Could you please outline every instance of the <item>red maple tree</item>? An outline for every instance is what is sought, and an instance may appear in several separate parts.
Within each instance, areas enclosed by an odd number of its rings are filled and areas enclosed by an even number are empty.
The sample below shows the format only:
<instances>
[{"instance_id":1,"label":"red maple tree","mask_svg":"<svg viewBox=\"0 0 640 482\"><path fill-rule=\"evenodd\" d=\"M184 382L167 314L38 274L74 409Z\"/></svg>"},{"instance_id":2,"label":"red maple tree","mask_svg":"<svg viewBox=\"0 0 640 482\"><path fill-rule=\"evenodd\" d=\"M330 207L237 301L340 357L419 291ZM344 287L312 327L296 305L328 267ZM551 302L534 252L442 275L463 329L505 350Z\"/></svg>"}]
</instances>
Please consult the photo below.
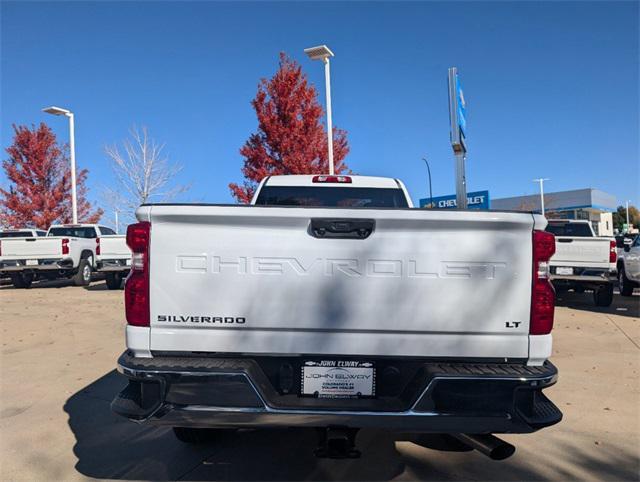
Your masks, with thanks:
<instances>
[{"instance_id":1,"label":"red maple tree","mask_svg":"<svg viewBox=\"0 0 640 482\"><path fill-rule=\"evenodd\" d=\"M259 84L257 94L251 103L258 117L258 131L252 134L240 151L244 159L243 174L245 178L243 185L233 183L229 184L232 193L239 202L249 203L258 184L265 176L288 174L313 174L328 173L327 133L321 121L324 111L317 99L317 92L314 86L309 84L306 76L298 63L281 52L278 70L270 80L262 79ZM334 127L333 134L334 168L336 174L349 171L343 160L349 152L346 131Z\"/></svg>"},{"instance_id":2,"label":"red maple tree","mask_svg":"<svg viewBox=\"0 0 640 482\"><path fill-rule=\"evenodd\" d=\"M66 153L66 147L60 148L57 143L55 134L46 124L42 123L37 127L17 126L13 124L14 134L13 144L5 150L10 157L3 161L3 167L10 184L7 190L0 188L0 224L4 226L20 227L27 226L46 229L55 222L70 223L72 219L71 204L71 179L69 162ZM98 221L104 212L100 209L94 210L86 197L87 189L85 183L88 172L85 168L77 172L77 201L79 222L93 223Z\"/></svg>"}]
</instances>

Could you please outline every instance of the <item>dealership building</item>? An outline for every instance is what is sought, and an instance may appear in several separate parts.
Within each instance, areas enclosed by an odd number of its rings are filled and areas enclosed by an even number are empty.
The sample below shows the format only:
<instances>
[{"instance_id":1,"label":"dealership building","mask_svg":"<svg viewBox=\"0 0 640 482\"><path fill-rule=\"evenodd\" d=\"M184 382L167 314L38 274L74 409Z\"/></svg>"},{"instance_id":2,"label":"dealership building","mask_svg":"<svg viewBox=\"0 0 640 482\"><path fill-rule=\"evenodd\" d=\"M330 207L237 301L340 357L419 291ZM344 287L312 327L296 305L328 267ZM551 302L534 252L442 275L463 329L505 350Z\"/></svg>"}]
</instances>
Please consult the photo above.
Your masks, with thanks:
<instances>
[{"instance_id":1,"label":"dealership building","mask_svg":"<svg viewBox=\"0 0 640 482\"><path fill-rule=\"evenodd\" d=\"M544 193L545 210L548 218L578 219L590 221L596 234L600 236L610 236L614 235L612 213L616 210L617 204L615 196L594 188L587 188L560 192ZM541 212L540 195L536 194L491 200L491 209L504 210L515 210Z\"/></svg>"}]
</instances>

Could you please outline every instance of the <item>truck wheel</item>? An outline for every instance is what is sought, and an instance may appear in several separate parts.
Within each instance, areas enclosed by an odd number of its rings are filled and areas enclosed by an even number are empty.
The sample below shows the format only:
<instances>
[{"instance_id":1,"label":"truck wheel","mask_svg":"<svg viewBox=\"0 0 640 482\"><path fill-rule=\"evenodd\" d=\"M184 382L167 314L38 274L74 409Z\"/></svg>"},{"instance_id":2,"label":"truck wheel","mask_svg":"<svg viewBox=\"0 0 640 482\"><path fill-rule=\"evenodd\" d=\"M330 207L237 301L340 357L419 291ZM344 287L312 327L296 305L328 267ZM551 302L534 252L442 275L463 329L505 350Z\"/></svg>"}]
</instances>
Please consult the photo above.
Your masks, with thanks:
<instances>
[{"instance_id":1,"label":"truck wheel","mask_svg":"<svg viewBox=\"0 0 640 482\"><path fill-rule=\"evenodd\" d=\"M601 286L594 291L594 301L596 306L603 307L608 307L612 304L613 300L613 284L609 283Z\"/></svg>"},{"instance_id":2,"label":"truck wheel","mask_svg":"<svg viewBox=\"0 0 640 482\"><path fill-rule=\"evenodd\" d=\"M203 428L173 427L174 434L179 441L189 444L206 444L214 441L224 434L233 432L234 430Z\"/></svg>"},{"instance_id":3,"label":"truck wheel","mask_svg":"<svg viewBox=\"0 0 640 482\"><path fill-rule=\"evenodd\" d=\"M123 277L122 274L118 273L107 273L106 278L106 284L109 290L115 290L120 289L122 282Z\"/></svg>"},{"instance_id":4,"label":"truck wheel","mask_svg":"<svg viewBox=\"0 0 640 482\"><path fill-rule=\"evenodd\" d=\"M91 264L91 258L87 258L85 259L81 259L79 264L77 273L71 278L76 286L89 286L91 279L91 271L92 273Z\"/></svg>"},{"instance_id":5,"label":"truck wheel","mask_svg":"<svg viewBox=\"0 0 640 482\"><path fill-rule=\"evenodd\" d=\"M618 273L618 283L620 294L625 297L632 296L634 287L633 283L627 278L623 266L620 266Z\"/></svg>"},{"instance_id":6,"label":"truck wheel","mask_svg":"<svg viewBox=\"0 0 640 482\"><path fill-rule=\"evenodd\" d=\"M16 273L11 275L12 285L13 283L14 288L21 289L25 289L30 288L34 277L33 273Z\"/></svg>"}]
</instances>

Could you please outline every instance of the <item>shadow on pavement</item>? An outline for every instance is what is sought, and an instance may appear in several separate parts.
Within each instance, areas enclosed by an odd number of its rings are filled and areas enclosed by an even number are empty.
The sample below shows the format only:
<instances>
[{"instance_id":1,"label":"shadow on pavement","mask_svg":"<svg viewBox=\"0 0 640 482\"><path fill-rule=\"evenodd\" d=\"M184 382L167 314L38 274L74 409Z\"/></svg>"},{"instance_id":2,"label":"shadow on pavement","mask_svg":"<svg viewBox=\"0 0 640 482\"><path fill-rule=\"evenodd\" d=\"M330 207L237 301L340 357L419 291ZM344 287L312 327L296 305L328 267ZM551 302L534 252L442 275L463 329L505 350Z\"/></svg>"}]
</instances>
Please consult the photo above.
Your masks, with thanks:
<instances>
[{"instance_id":1,"label":"shadow on pavement","mask_svg":"<svg viewBox=\"0 0 640 482\"><path fill-rule=\"evenodd\" d=\"M47 280L43 279L34 281L29 289L55 288L76 287L72 279L63 279ZM104 281L104 276L100 274L94 274L90 285L84 288L91 291L96 290L107 290L106 284ZM3 280L0 283L0 290L4 290L15 289L9 280ZM102 283L95 284L95 283L100 282Z\"/></svg>"},{"instance_id":2,"label":"shadow on pavement","mask_svg":"<svg viewBox=\"0 0 640 482\"><path fill-rule=\"evenodd\" d=\"M632 297L624 297L615 292L612 305L608 307L598 307L594 304L592 292L576 293L572 291L568 291L557 294L556 305L562 307L566 307L578 310L623 316L632 317L636 318L640 317L640 293L636 292Z\"/></svg>"},{"instance_id":3,"label":"shadow on pavement","mask_svg":"<svg viewBox=\"0 0 640 482\"><path fill-rule=\"evenodd\" d=\"M597 458L584 452L579 447L567 444L557 447L557 461L537 460L516 456L504 462L494 462L475 452L461 453L436 451L408 442L396 444L396 440L407 440L382 431L362 431L358 438L358 447L363 453L362 458L353 460L316 459L312 453L316 443L315 432L310 429L294 429L235 432L210 445L188 446L176 440L170 428L135 424L112 414L109 401L126 385L125 379L113 370L70 397L63 407L69 418L68 423L75 437L74 453L77 458L76 470L84 476L103 479L153 480L390 480L403 474L403 478L426 480L489 480L539 480L548 478L548 473L541 469L552 463L559 478L574 479L585 471L598 479L632 480L637 478L637 460L632 452L603 447ZM583 472L573 472L572 466Z\"/></svg>"}]
</instances>

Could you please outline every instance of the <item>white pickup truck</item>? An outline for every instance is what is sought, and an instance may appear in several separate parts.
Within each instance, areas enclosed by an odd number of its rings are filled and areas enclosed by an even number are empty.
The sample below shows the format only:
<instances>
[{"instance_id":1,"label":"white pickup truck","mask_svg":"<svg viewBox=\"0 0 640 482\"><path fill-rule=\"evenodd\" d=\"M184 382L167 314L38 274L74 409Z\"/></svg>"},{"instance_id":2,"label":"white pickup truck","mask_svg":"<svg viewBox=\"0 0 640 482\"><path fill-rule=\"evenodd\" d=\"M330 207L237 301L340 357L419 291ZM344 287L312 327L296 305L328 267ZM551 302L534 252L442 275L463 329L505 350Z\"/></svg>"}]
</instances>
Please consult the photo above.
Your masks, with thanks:
<instances>
[{"instance_id":1,"label":"white pickup truck","mask_svg":"<svg viewBox=\"0 0 640 482\"><path fill-rule=\"evenodd\" d=\"M0 270L10 275L15 288L29 288L36 277L48 279L65 278L71 278L77 286L87 286L90 282L92 273L96 268L96 260L100 252L100 237L103 230L111 229L95 224L78 224L74 225L55 225L50 227L45 237L17 238L0 239Z\"/></svg>"},{"instance_id":2,"label":"white pickup truck","mask_svg":"<svg viewBox=\"0 0 640 482\"><path fill-rule=\"evenodd\" d=\"M617 256L616 242L614 238L600 237L596 236L589 221L585 220L549 220L546 230L556 236L556 251L550 262L551 279L557 291L572 289L577 292L582 292L586 289L593 290L593 299L597 306L607 307L612 305Z\"/></svg>"},{"instance_id":3,"label":"white pickup truck","mask_svg":"<svg viewBox=\"0 0 640 482\"><path fill-rule=\"evenodd\" d=\"M0 256L1 254L1 245L2 239L13 238L32 238L40 236L46 236L46 230L42 230L30 228L21 228L17 229L8 229L0 230ZM0 279L9 278L10 274L2 270L2 266L0 264Z\"/></svg>"},{"instance_id":4,"label":"white pickup truck","mask_svg":"<svg viewBox=\"0 0 640 482\"><path fill-rule=\"evenodd\" d=\"M186 442L200 442L223 428L318 427L318 456L355 456L354 437L360 427L450 434L497 460L508 456L515 450L492 433L528 433L559 422L562 414L542 391L557 381L557 370L550 362L555 294L548 278L548 261L555 249L554 236L544 231L546 218L529 213L414 209L402 183L394 179L357 176L271 176L261 183L251 205L144 204L136 212L139 222L128 227L127 241L133 252L132 269L125 285L126 350L118 360L118 369L130 382L111 404L115 412L134 421L170 425L179 439Z\"/></svg>"},{"instance_id":5,"label":"white pickup truck","mask_svg":"<svg viewBox=\"0 0 640 482\"><path fill-rule=\"evenodd\" d=\"M127 245L125 235L117 235L114 231L109 228L101 227L100 244L100 252L96 256L96 271L105 273L107 287L112 290L121 288L122 282L130 270L131 258L131 251Z\"/></svg>"},{"instance_id":6,"label":"white pickup truck","mask_svg":"<svg viewBox=\"0 0 640 482\"><path fill-rule=\"evenodd\" d=\"M22 228L18 229L5 229L0 232L0 239L11 238L20 238L37 237L41 237L46 236L47 231L38 229L28 228Z\"/></svg>"}]
</instances>

